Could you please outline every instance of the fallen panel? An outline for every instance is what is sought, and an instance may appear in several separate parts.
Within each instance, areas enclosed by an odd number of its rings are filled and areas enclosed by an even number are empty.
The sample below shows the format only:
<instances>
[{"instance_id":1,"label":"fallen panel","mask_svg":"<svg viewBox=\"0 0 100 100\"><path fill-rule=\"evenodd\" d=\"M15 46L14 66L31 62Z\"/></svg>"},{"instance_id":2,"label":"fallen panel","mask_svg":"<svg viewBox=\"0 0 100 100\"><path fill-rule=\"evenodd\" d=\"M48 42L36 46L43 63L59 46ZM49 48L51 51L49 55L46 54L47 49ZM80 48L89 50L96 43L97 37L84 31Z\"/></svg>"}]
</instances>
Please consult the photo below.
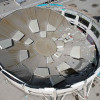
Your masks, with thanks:
<instances>
[{"instance_id":1,"label":"fallen panel","mask_svg":"<svg viewBox=\"0 0 100 100\"><path fill-rule=\"evenodd\" d=\"M70 55L71 57L79 59L81 55L80 52L80 46L74 46L71 51Z\"/></svg>"},{"instance_id":2,"label":"fallen panel","mask_svg":"<svg viewBox=\"0 0 100 100\"><path fill-rule=\"evenodd\" d=\"M64 46L64 42L62 41L56 41L57 47L58 48L63 48Z\"/></svg>"},{"instance_id":3,"label":"fallen panel","mask_svg":"<svg viewBox=\"0 0 100 100\"><path fill-rule=\"evenodd\" d=\"M65 80L66 79L62 76L58 75L52 75L50 78L50 79L52 86L53 86Z\"/></svg>"},{"instance_id":4,"label":"fallen panel","mask_svg":"<svg viewBox=\"0 0 100 100\"><path fill-rule=\"evenodd\" d=\"M19 31L18 30L12 38L14 41L18 41L22 39L24 36L25 35L21 32Z\"/></svg>"},{"instance_id":5,"label":"fallen panel","mask_svg":"<svg viewBox=\"0 0 100 100\"><path fill-rule=\"evenodd\" d=\"M49 24L47 24L47 31L55 31L56 29L53 25Z\"/></svg>"},{"instance_id":6,"label":"fallen panel","mask_svg":"<svg viewBox=\"0 0 100 100\"><path fill-rule=\"evenodd\" d=\"M55 41L58 39L54 37L53 38L52 36L52 40Z\"/></svg>"},{"instance_id":7,"label":"fallen panel","mask_svg":"<svg viewBox=\"0 0 100 100\"><path fill-rule=\"evenodd\" d=\"M41 37L44 38L46 37L46 31L41 31L40 34Z\"/></svg>"},{"instance_id":8,"label":"fallen panel","mask_svg":"<svg viewBox=\"0 0 100 100\"><path fill-rule=\"evenodd\" d=\"M50 56L48 57L47 58L47 63L53 63L54 61L52 57Z\"/></svg>"},{"instance_id":9,"label":"fallen panel","mask_svg":"<svg viewBox=\"0 0 100 100\"><path fill-rule=\"evenodd\" d=\"M59 52L64 51L64 48L57 48L58 53Z\"/></svg>"},{"instance_id":10,"label":"fallen panel","mask_svg":"<svg viewBox=\"0 0 100 100\"><path fill-rule=\"evenodd\" d=\"M48 76L49 76L49 69L45 67L40 67L36 68L36 69L34 73L34 75L39 76L44 78Z\"/></svg>"},{"instance_id":11,"label":"fallen panel","mask_svg":"<svg viewBox=\"0 0 100 100\"><path fill-rule=\"evenodd\" d=\"M19 56L20 62L28 58L29 57L28 52L27 50L20 50L19 52Z\"/></svg>"},{"instance_id":12,"label":"fallen panel","mask_svg":"<svg viewBox=\"0 0 100 100\"><path fill-rule=\"evenodd\" d=\"M63 62L61 64L56 67L59 72L61 72L70 68L70 67L67 63Z\"/></svg>"},{"instance_id":13,"label":"fallen panel","mask_svg":"<svg viewBox=\"0 0 100 100\"><path fill-rule=\"evenodd\" d=\"M31 20L29 24L29 27L33 34L34 33L39 32L39 28L38 23L36 18L35 20Z\"/></svg>"},{"instance_id":14,"label":"fallen panel","mask_svg":"<svg viewBox=\"0 0 100 100\"><path fill-rule=\"evenodd\" d=\"M65 32L62 36L63 40L64 39L66 38L67 40L68 36Z\"/></svg>"},{"instance_id":15,"label":"fallen panel","mask_svg":"<svg viewBox=\"0 0 100 100\"><path fill-rule=\"evenodd\" d=\"M58 58L62 55L62 54L63 53L58 51L53 55Z\"/></svg>"},{"instance_id":16,"label":"fallen panel","mask_svg":"<svg viewBox=\"0 0 100 100\"><path fill-rule=\"evenodd\" d=\"M0 47L1 49L5 49L12 46L12 40L10 39L7 39L0 41Z\"/></svg>"},{"instance_id":17,"label":"fallen panel","mask_svg":"<svg viewBox=\"0 0 100 100\"><path fill-rule=\"evenodd\" d=\"M29 38L24 42L26 45L30 45L32 42L33 44L33 40Z\"/></svg>"}]
</instances>

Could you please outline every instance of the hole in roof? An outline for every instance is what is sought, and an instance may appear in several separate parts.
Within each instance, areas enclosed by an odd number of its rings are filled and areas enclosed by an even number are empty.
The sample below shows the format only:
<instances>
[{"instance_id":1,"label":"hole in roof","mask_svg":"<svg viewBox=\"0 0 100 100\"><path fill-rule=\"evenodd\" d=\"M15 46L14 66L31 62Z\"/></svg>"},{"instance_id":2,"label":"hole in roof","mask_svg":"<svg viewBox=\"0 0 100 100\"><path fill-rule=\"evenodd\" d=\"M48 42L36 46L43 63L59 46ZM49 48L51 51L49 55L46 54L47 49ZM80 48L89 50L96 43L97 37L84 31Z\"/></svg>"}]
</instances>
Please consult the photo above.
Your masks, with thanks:
<instances>
[{"instance_id":1,"label":"hole in roof","mask_svg":"<svg viewBox=\"0 0 100 100\"><path fill-rule=\"evenodd\" d=\"M82 1L87 1L85 0L79 0Z\"/></svg>"},{"instance_id":2,"label":"hole in roof","mask_svg":"<svg viewBox=\"0 0 100 100\"><path fill-rule=\"evenodd\" d=\"M89 12L85 9L82 9L82 11Z\"/></svg>"},{"instance_id":3,"label":"hole in roof","mask_svg":"<svg viewBox=\"0 0 100 100\"><path fill-rule=\"evenodd\" d=\"M75 4L69 4L69 6L76 7L78 6Z\"/></svg>"},{"instance_id":4,"label":"hole in roof","mask_svg":"<svg viewBox=\"0 0 100 100\"><path fill-rule=\"evenodd\" d=\"M92 4L92 7L98 7L100 5L96 4Z\"/></svg>"}]
</instances>

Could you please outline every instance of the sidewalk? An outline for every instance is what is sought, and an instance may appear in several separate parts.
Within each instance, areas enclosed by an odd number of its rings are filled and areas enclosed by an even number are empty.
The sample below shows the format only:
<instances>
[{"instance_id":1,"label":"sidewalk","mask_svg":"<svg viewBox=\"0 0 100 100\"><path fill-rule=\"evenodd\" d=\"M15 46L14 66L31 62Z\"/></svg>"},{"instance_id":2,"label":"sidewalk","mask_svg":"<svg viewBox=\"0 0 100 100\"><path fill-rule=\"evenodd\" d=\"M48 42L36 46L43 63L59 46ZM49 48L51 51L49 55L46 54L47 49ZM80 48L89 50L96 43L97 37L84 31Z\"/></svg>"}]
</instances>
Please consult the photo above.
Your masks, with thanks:
<instances>
[{"instance_id":1,"label":"sidewalk","mask_svg":"<svg viewBox=\"0 0 100 100\"><path fill-rule=\"evenodd\" d=\"M2 18L7 15L13 12L13 11L17 11L15 10L25 8L37 5L47 1L48 0L26 0L26 2L25 2L20 5L13 0L9 0L9 3L3 2L0 3L0 17Z\"/></svg>"}]
</instances>

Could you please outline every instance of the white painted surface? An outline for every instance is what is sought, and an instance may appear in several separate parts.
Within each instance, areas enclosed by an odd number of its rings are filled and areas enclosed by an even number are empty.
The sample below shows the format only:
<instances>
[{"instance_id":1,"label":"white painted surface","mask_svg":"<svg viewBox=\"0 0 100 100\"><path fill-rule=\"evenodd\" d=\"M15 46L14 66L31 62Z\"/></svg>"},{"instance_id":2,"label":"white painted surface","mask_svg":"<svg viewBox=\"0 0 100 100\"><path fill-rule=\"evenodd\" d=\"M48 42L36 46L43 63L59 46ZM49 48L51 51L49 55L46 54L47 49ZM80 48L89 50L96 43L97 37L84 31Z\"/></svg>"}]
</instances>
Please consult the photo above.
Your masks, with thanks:
<instances>
[{"instance_id":1,"label":"white painted surface","mask_svg":"<svg viewBox=\"0 0 100 100\"><path fill-rule=\"evenodd\" d=\"M40 35L42 38L46 38L46 31L42 31L41 30Z\"/></svg>"},{"instance_id":2,"label":"white painted surface","mask_svg":"<svg viewBox=\"0 0 100 100\"><path fill-rule=\"evenodd\" d=\"M48 23L47 26L47 31L55 31L56 29L57 28L52 25Z\"/></svg>"},{"instance_id":3,"label":"white painted surface","mask_svg":"<svg viewBox=\"0 0 100 100\"><path fill-rule=\"evenodd\" d=\"M21 32L19 31L18 30L12 38L14 41L18 41L22 39L24 36L25 35Z\"/></svg>"},{"instance_id":4,"label":"white painted surface","mask_svg":"<svg viewBox=\"0 0 100 100\"><path fill-rule=\"evenodd\" d=\"M53 55L58 58L62 55L62 52L59 51L58 53L58 51Z\"/></svg>"},{"instance_id":5,"label":"white painted surface","mask_svg":"<svg viewBox=\"0 0 100 100\"><path fill-rule=\"evenodd\" d=\"M57 47L58 48L63 48L64 46L64 42L62 41L56 41Z\"/></svg>"},{"instance_id":6,"label":"white painted surface","mask_svg":"<svg viewBox=\"0 0 100 100\"><path fill-rule=\"evenodd\" d=\"M34 70L34 75L41 76L39 77L44 77L44 78L48 76L49 76L49 72L48 68L43 67L43 69L41 66L40 68L36 68L35 72Z\"/></svg>"},{"instance_id":7,"label":"white painted surface","mask_svg":"<svg viewBox=\"0 0 100 100\"><path fill-rule=\"evenodd\" d=\"M19 53L19 58L20 62L28 58L28 51L26 50L20 50Z\"/></svg>"},{"instance_id":8,"label":"white painted surface","mask_svg":"<svg viewBox=\"0 0 100 100\"><path fill-rule=\"evenodd\" d=\"M12 46L12 40L10 39L7 39L0 41L0 49L5 49L11 46Z\"/></svg>"},{"instance_id":9,"label":"white painted surface","mask_svg":"<svg viewBox=\"0 0 100 100\"><path fill-rule=\"evenodd\" d=\"M84 85L84 81L80 81L82 82L79 82L75 84L74 84L70 87L77 89L79 87Z\"/></svg>"},{"instance_id":10,"label":"white painted surface","mask_svg":"<svg viewBox=\"0 0 100 100\"><path fill-rule=\"evenodd\" d=\"M70 67L67 63L63 62L61 64L56 67L59 72L61 72L70 68Z\"/></svg>"},{"instance_id":11,"label":"white painted surface","mask_svg":"<svg viewBox=\"0 0 100 100\"><path fill-rule=\"evenodd\" d=\"M53 63L54 61L52 57L50 56L48 57L47 58L47 63Z\"/></svg>"},{"instance_id":12,"label":"white painted surface","mask_svg":"<svg viewBox=\"0 0 100 100\"><path fill-rule=\"evenodd\" d=\"M52 40L55 41L58 39L54 37L53 36Z\"/></svg>"},{"instance_id":13,"label":"white painted surface","mask_svg":"<svg viewBox=\"0 0 100 100\"><path fill-rule=\"evenodd\" d=\"M57 48L58 53L60 51L61 52L62 51L63 53L64 49L63 47L61 48Z\"/></svg>"},{"instance_id":14,"label":"white painted surface","mask_svg":"<svg viewBox=\"0 0 100 100\"><path fill-rule=\"evenodd\" d=\"M33 40L29 38L24 42L26 45L30 45L32 42L33 44Z\"/></svg>"},{"instance_id":15,"label":"white painted surface","mask_svg":"<svg viewBox=\"0 0 100 100\"><path fill-rule=\"evenodd\" d=\"M31 20L29 24L29 28L33 34L34 33L39 32L39 27L37 19L33 20Z\"/></svg>"},{"instance_id":16,"label":"white painted surface","mask_svg":"<svg viewBox=\"0 0 100 100\"><path fill-rule=\"evenodd\" d=\"M68 36L65 32L62 36L63 39L68 38Z\"/></svg>"},{"instance_id":17,"label":"white painted surface","mask_svg":"<svg viewBox=\"0 0 100 100\"><path fill-rule=\"evenodd\" d=\"M70 56L74 58L78 58L79 60L80 56L80 46L74 46L71 51Z\"/></svg>"}]
</instances>

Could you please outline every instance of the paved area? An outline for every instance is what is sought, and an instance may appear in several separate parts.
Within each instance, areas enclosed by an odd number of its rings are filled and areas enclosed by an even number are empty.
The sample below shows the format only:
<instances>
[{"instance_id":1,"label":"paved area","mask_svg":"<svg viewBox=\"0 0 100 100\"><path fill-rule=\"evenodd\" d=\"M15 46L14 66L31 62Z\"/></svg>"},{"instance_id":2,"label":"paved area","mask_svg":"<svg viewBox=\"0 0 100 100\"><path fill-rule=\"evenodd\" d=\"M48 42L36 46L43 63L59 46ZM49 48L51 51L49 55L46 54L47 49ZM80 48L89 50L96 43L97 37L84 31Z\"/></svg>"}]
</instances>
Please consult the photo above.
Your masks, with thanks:
<instances>
[{"instance_id":1,"label":"paved area","mask_svg":"<svg viewBox=\"0 0 100 100\"><path fill-rule=\"evenodd\" d=\"M66 8L66 6L70 6L75 7L81 10L89 13L93 15L91 16L100 16L100 1L98 0L93 1L95 0L59 0L55 2L58 3L63 4ZM12 12L14 10L22 8L26 6L26 7L29 6L33 6L39 4L41 3L39 2L44 2L48 0L41 0L43 1L37 0L26 0L26 2L25 2L20 5L19 5L13 0L8 0L8 2L4 0L1 0L5 2L1 2L0 5L0 15L4 13L9 13L11 11Z\"/></svg>"},{"instance_id":2,"label":"paved area","mask_svg":"<svg viewBox=\"0 0 100 100\"><path fill-rule=\"evenodd\" d=\"M58 1L58 3L62 4L66 7L70 6L71 7L78 8L79 10L87 12L93 16L100 16L100 1L98 0L60 0L62 1Z\"/></svg>"},{"instance_id":3,"label":"paved area","mask_svg":"<svg viewBox=\"0 0 100 100\"><path fill-rule=\"evenodd\" d=\"M6 80L4 76L0 73L0 100L45 100L44 97L39 96L41 97L37 96L27 96L27 94L17 88L11 84L7 81Z\"/></svg>"},{"instance_id":4,"label":"paved area","mask_svg":"<svg viewBox=\"0 0 100 100\"><path fill-rule=\"evenodd\" d=\"M14 86L6 80L4 76L0 73L0 100L47 100L42 96L37 96L35 95L31 96L33 95L28 95ZM93 83L92 86L89 96L87 100L100 100L100 80L99 80L96 78ZM80 97L75 94L71 94L69 95L65 95L67 96L63 99L66 100L82 100ZM61 97L57 97L57 100L61 100ZM47 96L48 100L54 100L50 98L50 97L48 97Z\"/></svg>"},{"instance_id":5,"label":"paved area","mask_svg":"<svg viewBox=\"0 0 100 100\"><path fill-rule=\"evenodd\" d=\"M25 7L34 6L42 3L46 1L48 0L40 0L42 1L38 0L26 0L26 2L23 2L20 6L19 4L14 1L16 0L7 0L9 1L2 0L2 2L0 4L0 16L1 18L6 15L7 15L12 12L18 9L24 8Z\"/></svg>"}]
</instances>

